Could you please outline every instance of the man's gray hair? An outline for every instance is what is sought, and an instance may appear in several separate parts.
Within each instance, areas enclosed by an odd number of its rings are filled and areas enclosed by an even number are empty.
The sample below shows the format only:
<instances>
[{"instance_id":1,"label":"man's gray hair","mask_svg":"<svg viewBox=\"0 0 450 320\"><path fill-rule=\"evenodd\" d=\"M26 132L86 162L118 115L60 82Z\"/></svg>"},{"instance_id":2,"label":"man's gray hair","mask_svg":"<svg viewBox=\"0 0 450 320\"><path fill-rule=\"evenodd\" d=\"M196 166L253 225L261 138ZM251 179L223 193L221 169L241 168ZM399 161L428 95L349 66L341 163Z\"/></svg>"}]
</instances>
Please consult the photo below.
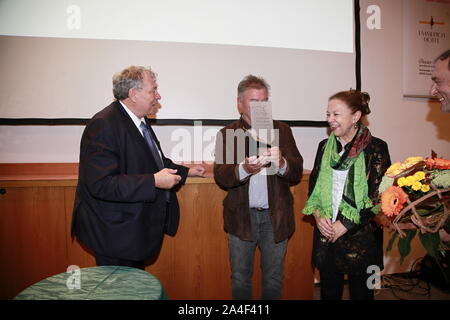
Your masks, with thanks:
<instances>
[{"instance_id":1,"label":"man's gray hair","mask_svg":"<svg viewBox=\"0 0 450 320\"><path fill-rule=\"evenodd\" d=\"M115 74L112 79L113 85L113 93L114 97L118 100L122 100L128 98L129 90L133 88L138 89L142 89L144 74L147 73L152 79L156 79L157 74L153 72L149 66L148 68L141 66L131 66Z\"/></svg>"},{"instance_id":2,"label":"man's gray hair","mask_svg":"<svg viewBox=\"0 0 450 320\"><path fill-rule=\"evenodd\" d=\"M264 78L255 76L251 74L248 74L238 85L238 98L242 98L245 92L249 89L265 89L269 95L270 86L265 80Z\"/></svg>"}]
</instances>

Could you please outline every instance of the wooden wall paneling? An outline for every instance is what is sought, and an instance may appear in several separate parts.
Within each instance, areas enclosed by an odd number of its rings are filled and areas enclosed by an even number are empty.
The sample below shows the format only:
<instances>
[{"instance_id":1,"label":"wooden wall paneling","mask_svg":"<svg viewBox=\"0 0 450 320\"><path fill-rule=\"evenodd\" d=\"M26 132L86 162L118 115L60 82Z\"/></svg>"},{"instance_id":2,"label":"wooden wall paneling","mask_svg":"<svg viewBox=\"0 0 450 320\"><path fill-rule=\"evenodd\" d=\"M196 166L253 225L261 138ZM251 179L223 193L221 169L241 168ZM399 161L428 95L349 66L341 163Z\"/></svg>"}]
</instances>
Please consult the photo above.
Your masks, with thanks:
<instances>
[{"instance_id":1,"label":"wooden wall paneling","mask_svg":"<svg viewBox=\"0 0 450 320\"><path fill-rule=\"evenodd\" d=\"M67 264L65 242L65 229L64 202L59 200L64 198L63 189L51 187L39 188L13 188L6 188L6 194L0 196L0 298L5 299L11 298L30 285L52 275L66 271Z\"/></svg>"},{"instance_id":2,"label":"wooden wall paneling","mask_svg":"<svg viewBox=\"0 0 450 320\"><path fill-rule=\"evenodd\" d=\"M202 265L202 254L210 254L205 249L202 242L202 237L211 237L207 229L203 230L204 225L202 213L198 208L198 202L205 200L200 198L198 185L187 185L182 188L178 194L180 199L180 227L174 239L176 248L175 252L180 253L174 255L172 261L174 268L176 279L175 283L183 283L181 290L177 290L180 299L186 299L190 296L201 297L203 294L203 288L208 285L207 281L208 277L208 270L204 270L205 265ZM173 297L177 300L177 294ZM202 233L202 231L208 234Z\"/></svg>"},{"instance_id":3,"label":"wooden wall paneling","mask_svg":"<svg viewBox=\"0 0 450 320\"><path fill-rule=\"evenodd\" d=\"M227 236L223 228L223 200L227 193L221 189L214 183L207 185L198 185L199 193L200 196L195 209L198 213L201 222L197 232L201 249L198 253L200 265L199 272L205 275L205 281L201 288L202 290L201 299L231 299L231 274L228 256L228 249Z\"/></svg>"},{"instance_id":4,"label":"wooden wall paneling","mask_svg":"<svg viewBox=\"0 0 450 320\"><path fill-rule=\"evenodd\" d=\"M68 265L75 265L81 268L96 266L95 258L93 252L89 249L81 245L79 241L71 236L71 230L72 214L75 196L76 187L64 187L64 193L65 199L64 203L65 209L65 241L67 253Z\"/></svg>"},{"instance_id":5,"label":"wooden wall paneling","mask_svg":"<svg viewBox=\"0 0 450 320\"><path fill-rule=\"evenodd\" d=\"M78 172L78 163L0 163L0 176L9 176L24 177L28 179L31 176L41 176L45 175L48 179L49 176L76 176Z\"/></svg>"},{"instance_id":6,"label":"wooden wall paneling","mask_svg":"<svg viewBox=\"0 0 450 320\"><path fill-rule=\"evenodd\" d=\"M38 180L29 167L31 180L27 180L26 176L15 179L10 178L20 173L20 168L12 166L2 169L0 164L0 183L8 192L0 197L0 298L11 298L28 286L46 277L66 271L69 265L77 265L82 268L95 265L95 259L91 251L71 238L70 230L76 185L76 179L66 177L64 170L46 180L45 175L39 172ZM159 257L145 269L160 279L170 299L231 299L231 273L229 264L227 238L223 228L222 201L227 193L216 185L213 179L189 179L187 183L178 193L181 214L179 230L175 237L165 236ZM296 231L289 241L285 268L286 270L283 299L313 299L313 272L311 264L312 225L300 212L306 200L307 182L308 174L300 185L293 187ZM256 253L254 280L255 299L260 296L260 277L259 252ZM49 170L48 166L44 166L44 170Z\"/></svg>"},{"instance_id":7,"label":"wooden wall paneling","mask_svg":"<svg viewBox=\"0 0 450 320\"><path fill-rule=\"evenodd\" d=\"M284 299L313 299L314 289L313 277L314 271L311 260L312 247L313 225L312 221L309 217L302 214L301 211L306 203L309 176L304 176L300 184L291 189L294 196L294 212L296 224L296 230L290 239L288 245L285 266L286 271L285 278L285 288L283 296Z\"/></svg>"},{"instance_id":8,"label":"wooden wall paneling","mask_svg":"<svg viewBox=\"0 0 450 320\"><path fill-rule=\"evenodd\" d=\"M181 214L179 229L174 238L166 236L159 256L156 262L146 269L155 275L161 280L170 299L229 299L231 295L227 250L226 235L223 231L222 201L226 193L221 190L213 183L207 184L186 184L178 193Z\"/></svg>"}]
</instances>

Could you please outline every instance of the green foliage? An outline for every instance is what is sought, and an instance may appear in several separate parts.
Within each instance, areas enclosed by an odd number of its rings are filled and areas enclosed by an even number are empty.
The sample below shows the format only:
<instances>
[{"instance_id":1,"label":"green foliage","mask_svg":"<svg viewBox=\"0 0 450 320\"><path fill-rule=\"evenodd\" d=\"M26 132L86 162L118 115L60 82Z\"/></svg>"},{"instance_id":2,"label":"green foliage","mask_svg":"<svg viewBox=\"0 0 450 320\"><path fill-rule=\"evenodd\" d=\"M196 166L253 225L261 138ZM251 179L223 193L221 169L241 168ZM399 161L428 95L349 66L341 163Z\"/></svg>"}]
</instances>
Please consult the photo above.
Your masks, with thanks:
<instances>
[{"instance_id":1,"label":"green foliage","mask_svg":"<svg viewBox=\"0 0 450 320\"><path fill-rule=\"evenodd\" d=\"M393 245L399 234L396 231L391 238L388 244L388 246L386 250L388 252L392 250Z\"/></svg>"},{"instance_id":2,"label":"green foliage","mask_svg":"<svg viewBox=\"0 0 450 320\"><path fill-rule=\"evenodd\" d=\"M404 230L406 234L405 238L400 238L398 242L398 247L400 254L401 258L400 259L400 265L402 264L406 256L408 256L411 250L411 243L412 239L416 236L417 230Z\"/></svg>"},{"instance_id":3,"label":"green foliage","mask_svg":"<svg viewBox=\"0 0 450 320\"><path fill-rule=\"evenodd\" d=\"M423 233L425 234L420 233L419 236L421 242L423 246L427 251L428 254L433 257L437 258L439 253L440 239L439 234L440 233L437 232L433 233Z\"/></svg>"},{"instance_id":4,"label":"green foliage","mask_svg":"<svg viewBox=\"0 0 450 320\"><path fill-rule=\"evenodd\" d=\"M441 171L437 171L433 172L431 176L430 175L431 181L431 185L432 183L435 187L448 188L450 187L450 170L439 170Z\"/></svg>"},{"instance_id":5,"label":"green foliage","mask_svg":"<svg viewBox=\"0 0 450 320\"><path fill-rule=\"evenodd\" d=\"M379 190L379 194L381 194L387 189L391 186L392 186L394 182L394 178L387 176L385 176L383 177L378 190Z\"/></svg>"},{"instance_id":6,"label":"green foliage","mask_svg":"<svg viewBox=\"0 0 450 320\"><path fill-rule=\"evenodd\" d=\"M376 216L381 210L381 204L382 203L378 204L375 206L371 208L371 210Z\"/></svg>"},{"instance_id":7,"label":"green foliage","mask_svg":"<svg viewBox=\"0 0 450 320\"><path fill-rule=\"evenodd\" d=\"M425 216L429 215L430 211L426 209L418 209L416 210L419 215L421 216Z\"/></svg>"},{"instance_id":8,"label":"green foliage","mask_svg":"<svg viewBox=\"0 0 450 320\"><path fill-rule=\"evenodd\" d=\"M400 255L400 264L402 264L405 258L410 254L411 250L411 242L417 234L419 234L419 238L423 246L426 250L429 255L436 258L438 257L441 250L441 241L439 236L439 232L431 233L418 233L417 230L403 230L407 235L403 238L399 238L399 233L395 232L392 236L386 248L386 252L390 252L394 245L396 240L399 239L397 245Z\"/></svg>"}]
</instances>

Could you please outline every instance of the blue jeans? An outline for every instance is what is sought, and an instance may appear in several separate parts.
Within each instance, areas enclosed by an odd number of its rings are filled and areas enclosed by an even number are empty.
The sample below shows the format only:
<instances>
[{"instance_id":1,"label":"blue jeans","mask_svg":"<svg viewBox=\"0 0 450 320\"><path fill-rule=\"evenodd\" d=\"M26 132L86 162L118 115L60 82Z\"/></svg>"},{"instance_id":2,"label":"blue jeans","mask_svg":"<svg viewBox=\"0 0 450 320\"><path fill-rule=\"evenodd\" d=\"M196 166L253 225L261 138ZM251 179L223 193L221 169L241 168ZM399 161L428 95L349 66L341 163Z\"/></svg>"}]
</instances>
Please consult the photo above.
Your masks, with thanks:
<instances>
[{"instance_id":1,"label":"blue jeans","mask_svg":"<svg viewBox=\"0 0 450 320\"><path fill-rule=\"evenodd\" d=\"M287 239L276 244L274 238L270 210L258 211L250 208L252 235L253 241L243 241L231 234L228 234L228 241L232 279L232 295L233 299L244 300L248 300L252 299L252 279L256 246L259 246L261 253L260 265L262 273L262 294L261 299L266 300L281 299L282 288L284 276L284 263L287 245Z\"/></svg>"}]
</instances>

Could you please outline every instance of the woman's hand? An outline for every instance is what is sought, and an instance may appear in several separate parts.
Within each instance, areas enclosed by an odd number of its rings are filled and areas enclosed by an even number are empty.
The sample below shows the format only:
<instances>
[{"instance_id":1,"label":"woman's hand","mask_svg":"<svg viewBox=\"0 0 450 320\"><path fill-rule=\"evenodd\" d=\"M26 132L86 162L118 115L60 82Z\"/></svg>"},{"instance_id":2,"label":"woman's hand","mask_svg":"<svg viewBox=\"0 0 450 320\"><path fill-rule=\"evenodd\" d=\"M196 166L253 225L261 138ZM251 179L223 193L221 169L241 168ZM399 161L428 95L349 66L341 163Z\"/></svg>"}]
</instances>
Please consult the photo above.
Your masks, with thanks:
<instances>
[{"instance_id":1,"label":"woman's hand","mask_svg":"<svg viewBox=\"0 0 450 320\"><path fill-rule=\"evenodd\" d=\"M335 243L337 240L338 239L345 234L348 230L341 222L342 221L336 220L332 225L334 232L333 238L331 240L332 243Z\"/></svg>"},{"instance_id":2,"label":"woman's hand","mask_svg":"<svg viewBox=\"0 0 450 320\"><path fill-rule=\"evenodd\" d=\"M317 211L313 214L316 221L316 224L321 234L330 241L331 240L333 239L334 235L335 230L334 232L333 226L331 222L331 219L327 218L324 218L320 217L318 212Z\"/></svg>"}]
</instances>

